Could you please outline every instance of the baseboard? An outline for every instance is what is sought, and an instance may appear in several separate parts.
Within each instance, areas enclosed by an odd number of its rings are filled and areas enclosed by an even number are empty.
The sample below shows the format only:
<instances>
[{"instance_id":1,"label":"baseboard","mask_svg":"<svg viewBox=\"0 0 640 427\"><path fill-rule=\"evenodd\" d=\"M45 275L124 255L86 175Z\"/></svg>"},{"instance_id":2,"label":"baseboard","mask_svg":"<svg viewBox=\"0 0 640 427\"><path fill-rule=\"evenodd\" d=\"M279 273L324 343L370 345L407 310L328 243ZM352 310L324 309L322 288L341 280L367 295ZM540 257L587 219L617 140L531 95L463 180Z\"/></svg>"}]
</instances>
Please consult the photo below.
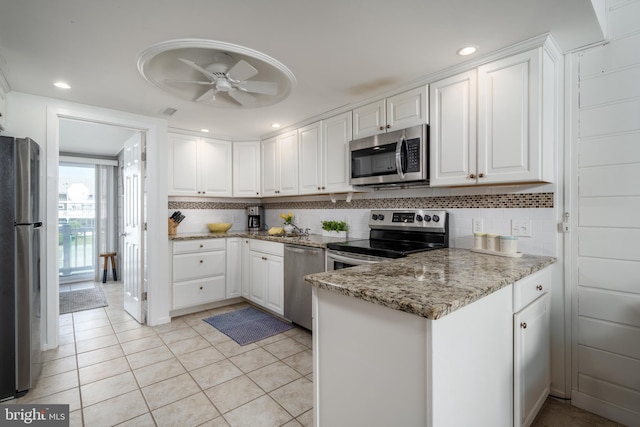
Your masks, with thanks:
<instances>
[{"instance_id":1,"label":"baseboard","mask_svg":"<svg viewBox=\"0 0 640 427\"><path fill-rule=\"evenodd\" d=\"M623 408L613 404L577 391L578 390L572 390L571 400L572 404L577 407L614 421L626 425L640 425L640 413Z\"/></svg>"}]
</instances>

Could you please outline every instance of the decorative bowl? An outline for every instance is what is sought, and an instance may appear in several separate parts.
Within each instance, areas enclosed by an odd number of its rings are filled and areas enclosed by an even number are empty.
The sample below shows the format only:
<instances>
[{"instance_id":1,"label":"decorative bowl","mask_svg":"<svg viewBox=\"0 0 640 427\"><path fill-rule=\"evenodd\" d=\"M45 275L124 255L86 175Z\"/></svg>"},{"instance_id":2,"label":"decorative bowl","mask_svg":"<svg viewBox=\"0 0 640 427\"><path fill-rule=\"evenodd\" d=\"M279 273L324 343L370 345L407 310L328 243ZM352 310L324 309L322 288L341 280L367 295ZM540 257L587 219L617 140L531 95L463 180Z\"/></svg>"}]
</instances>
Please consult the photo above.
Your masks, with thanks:
<instances>
[{"instance_id":1,"label":"decorative bowl","mask_svg":"<svg viewBox=\"0 0 640 427\"><path fill-rule=\"evenodd\" d=\"M207 225L210 231L213 232L225 232L229 230L232 226L232 223L208 223Z\"/></svg>"}]
</instances>

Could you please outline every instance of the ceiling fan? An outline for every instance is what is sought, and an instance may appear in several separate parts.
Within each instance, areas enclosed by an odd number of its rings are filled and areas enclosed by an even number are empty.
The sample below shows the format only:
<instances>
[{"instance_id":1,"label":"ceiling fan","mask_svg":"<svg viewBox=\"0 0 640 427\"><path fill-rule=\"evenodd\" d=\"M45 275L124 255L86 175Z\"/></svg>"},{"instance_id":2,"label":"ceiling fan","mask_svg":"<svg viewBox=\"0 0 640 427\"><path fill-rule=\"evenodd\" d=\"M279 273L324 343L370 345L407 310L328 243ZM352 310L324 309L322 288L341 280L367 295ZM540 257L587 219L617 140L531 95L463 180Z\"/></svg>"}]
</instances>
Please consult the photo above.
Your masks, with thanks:
<instances>
[{"instance_id":1,"label":"ceiling fan","mask_svg":"<svg viewBox=\"0 0 640 427\"><path fill-rule=\"evenodd\" d=\"M276 82L260 81L255 81L247 80L259 73L257 69L243 59L239 60L236 64L229 68L232 61L231 56L223 52L214 54L214 63L203 67L193 61L179 57L178 60L203 74L209 80L205 81L194 80L190 81L171 80L167 82L176 83L197 84L211 87L203 94L195 100L199 102L216 100L216 95L221 92L226 94L242 106L249 106L257 100L251 93L270 95L276 95L278 90L278 86Z\"/></svg>"}]
</instances>

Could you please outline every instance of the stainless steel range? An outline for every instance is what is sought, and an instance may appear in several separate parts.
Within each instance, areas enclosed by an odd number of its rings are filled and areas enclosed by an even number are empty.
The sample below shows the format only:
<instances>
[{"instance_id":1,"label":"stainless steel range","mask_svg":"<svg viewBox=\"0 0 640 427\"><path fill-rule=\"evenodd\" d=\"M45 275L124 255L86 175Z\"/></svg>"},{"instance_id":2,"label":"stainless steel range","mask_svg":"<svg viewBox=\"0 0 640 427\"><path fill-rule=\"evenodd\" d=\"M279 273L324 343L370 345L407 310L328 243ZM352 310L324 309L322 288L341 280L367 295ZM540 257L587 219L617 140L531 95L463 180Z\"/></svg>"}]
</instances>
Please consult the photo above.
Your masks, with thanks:
<instances>
[{"instance_id":1,"label":"stainless steel range","mask_svg":"<svg viewBox=\"0 0 640 427\"><path fill-rule=\"evenodd\" d=\"M372 210L369 217L370 239L353 240L337 243L331 243L327 245L327 270L334 270L359 265L376 263L391 258L401 258L413 253L449 247L448 213L443 210L413 209L399 209L397 210Z\"/></svg>"}]
</instances>

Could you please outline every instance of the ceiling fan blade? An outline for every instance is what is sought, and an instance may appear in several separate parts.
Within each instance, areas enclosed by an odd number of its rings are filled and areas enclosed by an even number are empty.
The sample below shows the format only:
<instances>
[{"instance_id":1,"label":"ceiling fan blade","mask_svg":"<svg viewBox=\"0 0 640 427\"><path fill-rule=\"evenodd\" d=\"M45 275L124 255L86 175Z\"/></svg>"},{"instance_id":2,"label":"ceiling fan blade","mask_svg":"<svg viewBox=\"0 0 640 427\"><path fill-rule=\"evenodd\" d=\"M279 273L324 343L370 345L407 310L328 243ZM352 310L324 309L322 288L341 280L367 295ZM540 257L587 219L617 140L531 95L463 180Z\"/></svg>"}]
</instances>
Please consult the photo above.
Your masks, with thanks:
<instances>
[{"instance_id":1,"label":"ceiling fan blade","mask_svg":"<svg viewBox=\"0 0 640 427\"><path fill-rule=\"evenodd\" d=\"M188 81L172 79L166 79L165 78L164 83L177 84L189 84L210 85L214 85L215 83L216 82L206 81Z\"/></svg>"},{"instance_id":2,"label":"ceiling fan blade","mask_svg":"<svg viewBox=\"0 0 640 427\"><path fill-rule=\"evenodd\" d=\"M245 81L238 85L238 89L247 92L263 94L270 95L276 95L278 90L278 86L276 82L256 81Z\"/></svg>"},{"instance_id":3,"label":"ceiling fan blade","mask_svg":"<svg viewBox=\"0 0 640 427\"><path fill-rule=\"evenodd\" d=\"M229 77L237 81L243 81L248 79L258 74L258 70L244 60L241 60L233 66L227 73Z\"/></svg>"},{"instance_id":4,"label":"ceiling fan blade","mask_svg":"<svg viewBox=\"0 0 640 427\"><path fill-rule=\"evenodd\" d=\"M202 95L196 99L197 102L208 101L215 101L215 96L216 92L214 88L212 88L208 90Z\"/></svg>"},{"instance_id":5,"label":"ceiling fan blade","mask_svg":"<svg viewBox=\"0 0 640 427\"><path fill-rule=\"evenodd\" d=\"M255 102L256 98L249 94L245 92L235 89L233 89L228 92L228 95L239 103L240 105L245 106L249 105Z\"/></svg>"},{"instance_id":6,"label":"ceiling fan blade","mask_svg":"<svg viewBox=\"0 0 640 427\"><path fill-rule=\"evenodd\" d=\"M200 72L209 78L213 81L214 81L218 78L216 76L197 64L193 61L181 58L177 59L182 62L188 66Z\"/></svg>"}]
</instances>

